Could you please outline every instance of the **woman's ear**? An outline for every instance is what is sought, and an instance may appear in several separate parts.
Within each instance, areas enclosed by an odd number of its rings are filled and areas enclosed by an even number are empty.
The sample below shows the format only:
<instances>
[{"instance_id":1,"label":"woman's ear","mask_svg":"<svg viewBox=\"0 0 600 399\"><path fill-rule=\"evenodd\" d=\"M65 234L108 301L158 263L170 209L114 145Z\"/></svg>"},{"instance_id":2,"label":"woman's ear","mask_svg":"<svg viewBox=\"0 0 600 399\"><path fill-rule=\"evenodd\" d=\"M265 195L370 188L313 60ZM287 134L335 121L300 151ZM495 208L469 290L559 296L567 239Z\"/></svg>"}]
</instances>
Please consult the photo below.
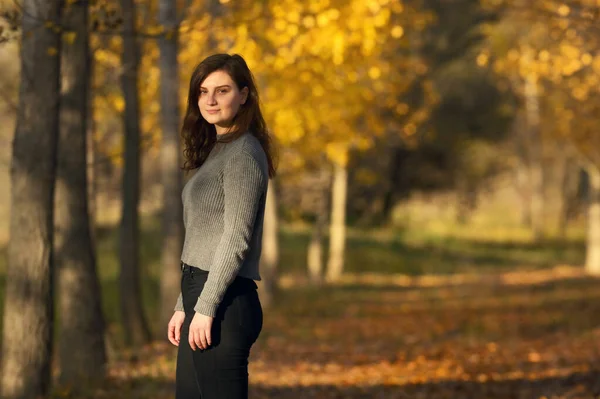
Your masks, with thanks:
<instances>
[{"instance_id":1,"label":"woman's ear","mask_svg":"<svg viewBox=\"0 0 600 399\"><path fill-rule=\"evenodd\" d=\"M246 103L249 91L248 87L246 86L241 90L242 98L241 104L245 104Z\"/></svg>"}]
</instances>

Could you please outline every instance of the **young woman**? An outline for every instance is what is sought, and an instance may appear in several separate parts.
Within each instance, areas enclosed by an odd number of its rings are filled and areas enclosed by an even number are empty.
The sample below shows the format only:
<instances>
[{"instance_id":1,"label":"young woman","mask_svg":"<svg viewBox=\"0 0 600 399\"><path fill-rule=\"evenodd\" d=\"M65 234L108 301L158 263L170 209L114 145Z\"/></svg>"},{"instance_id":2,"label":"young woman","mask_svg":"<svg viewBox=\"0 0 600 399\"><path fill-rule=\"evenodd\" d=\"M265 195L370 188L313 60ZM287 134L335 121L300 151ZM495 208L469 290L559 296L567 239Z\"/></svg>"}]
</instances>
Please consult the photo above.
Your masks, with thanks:
<instances>
[{"instance_id":1,"label":"young woman","mask_svg":"<svg viewBox=\"0 0 600 399\"><path fill-rule=\"evenodd\" d=\"M240 55L217 54L207 58L197 66L191 77L187 108L182 130L185 160L184 169L196 171L186 184L182 192L185 238L181 261L182 272L181 293L175 307L175 312L168 326L168 338L178 349L176 377L176 399L246 399L248 395L248 358L251 347L258 337L262 327L263 315L254 280L260 280L259 267L263 221L268 181L275 173L272 144L259 105L259 98L253 77L244 59Z\"/></svg>"}]
</instances>

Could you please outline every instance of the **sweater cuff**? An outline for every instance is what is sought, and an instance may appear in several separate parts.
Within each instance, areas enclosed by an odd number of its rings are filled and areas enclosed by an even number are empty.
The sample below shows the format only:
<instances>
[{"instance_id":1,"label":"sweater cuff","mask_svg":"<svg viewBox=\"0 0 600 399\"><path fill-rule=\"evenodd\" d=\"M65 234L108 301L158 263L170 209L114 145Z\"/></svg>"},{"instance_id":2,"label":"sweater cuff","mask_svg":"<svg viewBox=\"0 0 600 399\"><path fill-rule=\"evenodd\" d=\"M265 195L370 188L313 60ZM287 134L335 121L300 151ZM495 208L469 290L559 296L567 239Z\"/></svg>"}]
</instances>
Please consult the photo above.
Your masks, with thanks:
<instances>
[{"instance_id":1,"label":"sweater cuff","mask_svg":"<svg viewBox=\"0 0 600 399\"><path fill-rule=\"evenodd\" d=\"M175 306L174 311L184 311L183 303L182 298L182 294L180 293L177 299L176 305Z\"/></svg>"},{"instance_id":2,"label":"sweater cuff","mask_svg":"<svg viewBox=\"0 0 600 399\"><path fill-rule=\"evenodd\" d=\"M209 316L214 318L216 315L219 304L215 304L207 302L199 298L194 308L195 312L200 313L204 315Z\"/></svg>"}]
</instances>

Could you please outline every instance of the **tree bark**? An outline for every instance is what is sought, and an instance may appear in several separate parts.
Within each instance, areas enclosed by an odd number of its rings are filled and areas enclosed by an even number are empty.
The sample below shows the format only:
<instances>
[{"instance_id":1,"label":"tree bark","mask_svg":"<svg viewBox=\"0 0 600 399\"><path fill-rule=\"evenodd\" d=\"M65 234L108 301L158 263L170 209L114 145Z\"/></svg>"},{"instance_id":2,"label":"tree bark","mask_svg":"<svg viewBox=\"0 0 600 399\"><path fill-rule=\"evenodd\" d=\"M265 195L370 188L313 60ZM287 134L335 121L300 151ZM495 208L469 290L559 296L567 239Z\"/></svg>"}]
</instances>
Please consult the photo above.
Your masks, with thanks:
<instances>
[{"instance_id":1,"label":"tree bark","mask_svg":"<svg viewBox=\"0 0 600 399\"><path fill-rule=\"evenodd\" d=\"M586 255L585 268L588 273L595 275L600 275L600 168L594 165L588 165L587 170L589 177L589 196L587 222L587 232Z\"/></svg>"},{"instance_id":2,"label":"tree bark","mask_svg":"<svg viewBox=\"0 0 600 399\"><path fill-rule=\"evenodd\" d=\"M578 174L578 168L572 157L567 155L568 156L564 156L560 171L560 189L561 193L560 202L560 208L558 224L558 233L561 238L566 238L567 234L568 225L572 218L577 198L578 185L579 181Z\"/></svg>"},{"instance_id":3,"label":"tree bark","mask_svg":"<svg viewBox=\"0 0 600 399\"><path fill-rule=\"evenodd\" d=\"M162 143L161 150L161 176L163 191L162 230L162 264L160 284L161 295L159 320L161 326L166 327L173 313L174 305L180 289L180 270L179 265L183 243L182 204L181 198L182 184L182 178L179 166L181 162L179 143L178 70L177 72L178 34L176 3L170 0L161 0L159 7L159 22L165 29L165 34L159 38L161 83Z\"/></svg>"},{"instance_id":4,"label":"tree bark","mask_svg":"<svg viewBox=\"0 0 600 399\"><path fill-rule=\"evenodd\" d=\"M531 189L529 175L529 147L527 137L528 133L525 121L525 114L522 112L518 112L515 117L512 124L511 131L514 142L514 147L517 158L517 162L514 169L514 174L515 186L520 202L520 222L522 226L530 229L532 228L531 203ZM516 89L518 80L515 78L513 83Z\"/></svg>"},{"instance_id":5,"label":"tree bark","mask_svg":"<svg viewBox=\"0 0 600 399\"><path fill-rule=\"evenodd\" d=\"M528 228L532 228L532 223L531 190L529 183L529 172L523 155L516 164L515 177L518 194L520 198L520 221L522 225Z\"/></svg>"},{"instance_id":6,"label":"tree bark","mask_svg":"<svg viewBox=\"0 0 600 399\"><path fill-rule=\"evenodd\" d=\"M87 123L86 127L87 131L87 143L86 141L87 160L86 169L87 167L88 195L88 209L90 225L90 229L92 237L92 244L95 248L96 240L96 227L98 211L97 196L98 187L97 182L96 156L95 133L96 129L93 111L93 101L94 97L93 90L93 81L94 71L93 54L89 47L89 39L88 42L88 53L87 51L89 77L86 81L87 85L86 91L87 91L86 105L87 109Z\"/></svg>"},{"instance_id":7,"label":"tree bark","mask_svg":"<svg viewBox=\"0 0 600 399\"><path fill-rule=\"evenodd\" d=\"M327 220L328 198L330 183L330 173L326 173L328 177L324 179L328 183L323 187L321 187L321 192L318 199L317 208L317 217L313 227L313 229L307 253L307 262L309 278L312 284L319 285L323 282L323 244L324 232Z\"/></svg>"},{"instance_id":8,"label":"tree bark","mask_svg":"<svg viewBox=\"0 0 600 399\"><path fill-rule=\"evenodd\" d=\"M106 360L104 341L104 323L101 306L100 287L97 275L95 257L90 230L88 205L86 156L87 152L87 95L89 74L88 41L88 1L78 1L65 7L63 22L72 30L65 33L67 40L62 47L62 89L60 119L59 150L55 204L55 247L59 286L60 322L61 326L59 340L61 383L67 384L76 390L84 388L92 381L103 379Z\"/></svg>"},{"instance_id":9,"label":"tree bark","mask_svg":"<svg viewBox=\"0 0 600 399\"><path fill-rule=\"evenodd\" d=\"M385 188L383 196L381 216L381 221L390 222L392 211L397 199L405 195L403 191L407 188L401 185L398 189L398 183L400 172L404 166L403 163L406 157L406 152L402 144L398 144L395 146L390 146L388 153L388 161L387 172L385 176ZM396 135L396 132L391 133ZM394 140L389 138L388 138L388 140Z\"/></svg>"},{"instance_id":10,"label":"tree bark","mask_svg":"<svg viewBox=\"0 0 600 399\"><path fill-rule=\"evenodd\" d=\"M346 230L345 222L346 214L347 188L347 166L334 162L334 172L332 196L332 208L330 230L330 246L329 257L327 267L327 281L332 282L339 280L343 272Z\"/></svg>"},{"instance_id":11,"label":"tree bark","mask_svg":"<svg viewBox=\"0 0 600 399\"><path fill-rule=\"evenodd\" d=\"M278 228L277 201L275 180L271 180L268 188L263 229L261 264L260 266L262 282L260 288L261 303L266 307L270 306L276 294L277 288L278 273L279 251Z\"/></svg>"},{"instance_id":12,"label":"tree bark","mask_svg":"<svg viewBox=\"0 0 600 399\"><path fill-rule=\"evenodd\" d=\"M531 188L531 206L532 228L534 239L538 240L542 238L544 233L544 168L541 149L542 143L540 135L540 116L539 93L538 83L535 76L528 76L525 80L525 90L524 88L526 110L527 126L529 137L530 169L529 167Z\"/></svg>"},{"instance_id":13,"label":"tree bark","mask_svg":"<svg viewBox=\"0 0 600 399\"><path fill-rule=\"evenodd\" d=\"M456 196L457 200L456 209L456 222L460 225L466 225L470 219L477 206L477 195L476 184L471 181L469 181L470 177L464 176L458 176L456 187Z\"/></svg>"},{"instance_id":14,"label":"tree bark","mask_svg":"<svg viewBox=\"0 0 600 399\"><path fill-rule=\"evenodd\" d=\"M120 264L120 292L121 314L126 345L137 345L149 342L150 338L150 332L145 318L141 300L141 289L139 269L139 215L138 208L140 192L140 144L139 103L137 81L139 65L139 49L135 34L135 10L133 0L122 0L123 24L123 51L122 55L123 73L121 77L122 88L125 101L124 124L125 135L124 152L124 167L122 183L122 210L120 230L120 246L119 250Z\"/></svg>"},{"instance_id":15,"label":"tree bark","mask_svg":"<svg viewBox=\"0 0 600 399\"><path fill-rule=\"evenodd\" d=\"M211 18L216 19L224 15L224 6L220 0L206 0L206 5L208 14ZM216 37L214 29L212 29L207 32L208 37L207 40L207 51L210 53L217 53L219 45L218 41Z\"/></svg>"},{"instance_id":16,"label":"tree bark","mask_svg":"<svg viewBox=\"0 0 600 399\"><path fill-rule=\"evenodd\" d=\"M53 331L53 204L56 168L56 153L58 137L60 55L60 40L57 27L60 21L62 1L56 0L41 1L33 0L22 0L21 5L23 34L20 53L21 59L21 73L18 114L12 150L10 240L8 247L8 264L6 277L2 348L0 397L7 399L31 399L45 396L49 390ZM41 26L40 21L48 21Z\"/></svg>"}]
</instances>

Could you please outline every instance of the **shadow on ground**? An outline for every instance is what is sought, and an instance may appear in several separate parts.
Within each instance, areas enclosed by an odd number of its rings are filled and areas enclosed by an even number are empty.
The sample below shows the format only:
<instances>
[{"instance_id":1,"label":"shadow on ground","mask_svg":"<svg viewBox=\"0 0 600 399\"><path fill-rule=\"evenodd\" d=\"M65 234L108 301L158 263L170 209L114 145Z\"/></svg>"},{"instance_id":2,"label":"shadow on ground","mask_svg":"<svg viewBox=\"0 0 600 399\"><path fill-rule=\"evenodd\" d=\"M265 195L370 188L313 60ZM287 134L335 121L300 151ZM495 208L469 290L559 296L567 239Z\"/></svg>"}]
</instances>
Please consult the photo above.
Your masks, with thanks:
<instances>
[{"instance_id":1,"label":"shadow on ground","mask_svg":"<svg viewBox=\"0 0 600 399\"><path fill-rule=\"evenodd\" d=\"M561 376L532 379L520 378L492 381L470 381L450 380L431 382L382 385L376 384L369 386L351 386L317 385L277 387L251 384L249 396L254 399L304 399L308 398L323 399L415 399L423 398L430 399L500 399L521 398L596 399L600 393L600 371L573 373ZM142 378L130 380L126 383L111 383L101 392L94 393L94 399L105 398L158 399L173 397L174 381L161 379ZM408 380L413 376L405 376Z\"/></svg>"},{"instance_id":2,"label":"shadow on ground","mask_svg":"<svg viewBox=\"0 0 600 399\"><path fill-rule=\"evenodd\" d=\"M428 382L420 384L392 385L379 385L364 387L314 386L277 388L256 386L251 388L255 398L275 398L298 399L310 398L351 399L415 399L419 398L436 399L475 399L544 398L595 399L600 392L600 372L573 373L563 377L546 378L534 380L522 379L503 381L493 381L481 382L452 380L439 382Z\"/></svg>"}]
</instances>

